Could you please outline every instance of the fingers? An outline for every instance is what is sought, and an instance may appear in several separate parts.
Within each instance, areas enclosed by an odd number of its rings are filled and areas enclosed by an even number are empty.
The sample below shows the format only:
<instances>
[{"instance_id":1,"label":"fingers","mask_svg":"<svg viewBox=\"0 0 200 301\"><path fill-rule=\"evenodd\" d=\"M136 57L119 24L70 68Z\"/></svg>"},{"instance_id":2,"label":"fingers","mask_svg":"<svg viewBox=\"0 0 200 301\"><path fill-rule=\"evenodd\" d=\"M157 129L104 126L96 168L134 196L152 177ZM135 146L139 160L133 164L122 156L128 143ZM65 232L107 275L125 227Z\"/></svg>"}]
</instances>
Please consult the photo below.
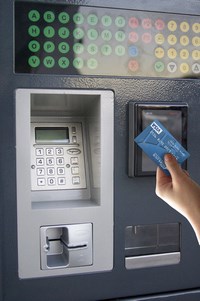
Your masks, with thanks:
<instances>
[{"instance_id":1,"label":"fingers","mask_svg":"<svg viewBox=\"0 0 200 301\"><path fill-rule=\"evenodd\" d=\"M164 158L165 163L167 168L169 171L171 175L172 179L176 179L178 177L183 174L182 168L181 168L176 159L173 155L169 154L166 154Z\"/></svg>"}]
</instances>

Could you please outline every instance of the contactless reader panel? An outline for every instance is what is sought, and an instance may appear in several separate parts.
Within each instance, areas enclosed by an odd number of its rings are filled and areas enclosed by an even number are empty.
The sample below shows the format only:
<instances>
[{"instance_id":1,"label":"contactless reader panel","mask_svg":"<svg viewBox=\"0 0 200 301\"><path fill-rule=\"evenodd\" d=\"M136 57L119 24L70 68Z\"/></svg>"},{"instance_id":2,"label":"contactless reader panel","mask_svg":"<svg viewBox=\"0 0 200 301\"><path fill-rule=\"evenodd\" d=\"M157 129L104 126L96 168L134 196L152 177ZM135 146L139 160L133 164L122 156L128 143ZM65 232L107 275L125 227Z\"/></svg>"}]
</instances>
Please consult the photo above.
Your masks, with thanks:
<instances>
[{"instance_id":1,"label":"contactless reader panel","mask_svg":"<svg viewBox=\"0 0 200 301\"><path fill-rule=\"evenodd\" d=\"M155 120L159 120L166 128L177 140L183 147L187 149L187 114L188 108L187 104L183 103L157 103L144 103L130 102L129 105L129 160L128 173L130 177L137 176L150 176L155 175L156 167L155 163L151 160L148 157L137 145L134 141L134 138L138 136L141 132ZM186 168L186 162L184 162L183 167Z\"/></svg>"},{"instance_id":2,"label":"contactless reader panel","mask_svg":"<svg viewBox=\"0 0 200 301\"><path fill-rule=\"evenodd\" d=\"M86 188L85 171L84 155L82 135L82 124L77 122L78 123L31 123L31 170L32 190L44 190L67 189L71 189Z\"/></svg>"}]
</instances>

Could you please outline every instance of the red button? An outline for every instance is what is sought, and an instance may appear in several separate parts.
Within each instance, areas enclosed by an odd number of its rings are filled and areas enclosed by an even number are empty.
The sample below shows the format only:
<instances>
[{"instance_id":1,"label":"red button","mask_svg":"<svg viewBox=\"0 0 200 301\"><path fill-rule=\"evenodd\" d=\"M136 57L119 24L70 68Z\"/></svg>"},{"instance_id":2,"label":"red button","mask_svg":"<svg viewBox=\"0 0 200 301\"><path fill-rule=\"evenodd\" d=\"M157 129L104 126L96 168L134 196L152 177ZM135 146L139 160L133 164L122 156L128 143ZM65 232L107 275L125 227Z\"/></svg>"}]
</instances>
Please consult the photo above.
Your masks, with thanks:
<instances>
[{"instance_id":1,"label":"red button","mask_svg":"<svg viewBox=\"0 0 200 301\"><path fill-rule=\"evenodd\" d=\"M165 26L165 24L163 20L161 19L157 19L155 22L155 26L157 30L163 30Z\"/></svg>"},{"instance_id":2,"label":"red button","mask_svg":"<svg viewBox=\"0 0 200 301\"><path fill-rule=\"evenodd\" d=\"M129 41L133 43L137 42L139 37L138 38L138 34L135 32L130 32L129 35Z\"/></svg>"},{"instance_id":3,"label":"red button","mask_svg":"<svg viewBox=\"0 0 200 301\"><path fill-rule=\"evenodd\" d=\"M147 44L151 42L152 40L152 35L151 34L146 32L146 34L145 32L142 36L142 41Z\"/></svg>"},{"instance_id":4,"label":"red button","mask_svg":"<svg viewBox=\"0 0 200 301\"><path fill-rule=\"evenodd\" d=\"M137 28L139 26L139 22L137 18L133 17L132 16L129 20L129 26L132 28Z\"/></svg>"},{"instance_id":5,"label":"red button","mask_svg":"<svg viewBox=\"0 0 200 301\"><path fill-rule=\"evenodd\" d=\"M132 59L132 60L129 61L128 66L128 67L131 72L135 72L139 69L139 65L138 61Z\"/></svg>"},{"instance_id":6,"label":"red button","mask_svg":"<svg viewBox=\"0 0 200 301\"><path fill-rule=\"evenodd\" d=\"M152 20L148 18L142 20L142 25L144 29L150 29L152 26Z\"/></svg>"}]
</instances>

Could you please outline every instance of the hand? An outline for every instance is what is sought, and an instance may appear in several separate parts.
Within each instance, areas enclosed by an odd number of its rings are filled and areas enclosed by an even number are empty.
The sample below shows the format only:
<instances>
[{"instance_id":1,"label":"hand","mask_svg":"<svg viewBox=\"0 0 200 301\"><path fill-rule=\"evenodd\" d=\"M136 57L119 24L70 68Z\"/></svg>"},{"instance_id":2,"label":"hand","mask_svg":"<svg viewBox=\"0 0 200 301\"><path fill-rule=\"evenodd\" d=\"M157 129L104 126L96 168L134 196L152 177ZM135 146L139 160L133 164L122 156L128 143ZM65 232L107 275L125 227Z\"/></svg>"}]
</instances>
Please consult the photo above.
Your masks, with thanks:
<instances>
[{"instance_id":1,"label":"hand","mask_svg":"<svg viewBox=\"0 0 200 301\"><path fill-rule=\"evenodd\" d=\"M191 224L195 232L200 244L200 186L190 178L186 172L180 167L176 160L171 154L168 154L164 157L166 166L170 173L171 177L166 175L160 168L157 168L156 181L156 194L161 198L173 208L186 217Z\"/></svg>"}]
</instances>

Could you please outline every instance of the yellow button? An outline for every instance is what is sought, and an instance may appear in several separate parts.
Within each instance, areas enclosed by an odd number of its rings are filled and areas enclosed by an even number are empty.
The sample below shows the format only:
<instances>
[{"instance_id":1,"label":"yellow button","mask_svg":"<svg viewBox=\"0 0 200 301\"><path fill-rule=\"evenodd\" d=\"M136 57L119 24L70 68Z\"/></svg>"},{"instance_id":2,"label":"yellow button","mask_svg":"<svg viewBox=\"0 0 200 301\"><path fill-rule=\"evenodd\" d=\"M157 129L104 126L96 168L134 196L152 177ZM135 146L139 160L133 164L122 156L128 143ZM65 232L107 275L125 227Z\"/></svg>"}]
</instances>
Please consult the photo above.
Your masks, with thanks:
<instances>
[{"instance_id":1,"label":"yellow button","mask_svg":"<svg viewBox=\"0 0 200 301\"><path fill-rule=\"evenodd\" d=\"M180 41L181 45L186 46L189 44L189 40L188 36L184 35L180 37Z\"/></svg>"},{"instance_id":2,"label":"yellow button","mask_svg":"<svg viewBox=\"0 0 200 301\"><path fill-rule=\"evenodd\" d=\"M177 42L177 37L174 35L172 34L168 36L168 40L167 38L169 44L171 45L175 45Z\"/></svg>"},{"instance_id":3,"label":"yellow button","mask_svg":"<svg viewBox=\"0 0 200 301\"><path fill-rule=\"evenodd\" d=\"M172 21L169 21L167 26L168 26L169 31L170 31L174 32L177 28L177 24L174 20L170 20Z\"/></svg>"},{"instance_id":4,"label":"yellow button","mask_svg":"<svg viewBox=\"0 0 200 301\"><path fill-rule=\"evenodd\" d=\"M189 71L189 65L186 63L182 63L180 66L180 71L183 73L188 73Z\"/></svg>"},{"instance_id":5,"label":"yellow button","mask_svg":"<svg viewBox=\"0 0 200 301\"><path fill-rule=\"evenodd\" d=\"M198 33L200 33L200 23L194 23L192 26L192 28L193 32Z\"/></svg>"},{"instance_id":6,"label":"yellow button","mask_svg":"<svg viewBox=\"0 0 200 301\"><path fill-rule=\"evenodd\" d=\"M175 59L177 55L177 53L176 49L172 48L169 48L167 53L169 58L171 59Z\"/></svg>"},{"instance_id":7,"label":"yellow button","mask_svg":"<svg viewBox=\"0 0 200 301\"><path fill-rule=\"evenodd\" d=\"M200 60L200 50L193 50L192 53L192 58L195 60Z\"/></svg>"},{"instance_id":8,"label":"yellow button","mask_svg":"<svg viewBox=\"0 0 200 301\"><path fill-rule=\"evenodd\" d=\"M192 42L193 46L197 46L196 47L200 46L200 37L196 36L192 38Z\"/></svg>"},{"instance_id":9,"label":"yellow button","mask_svg":"<svg viewBox=\"0 0 200 301\"><path fill-rule=\"evenodd\" d=\"M188 59L189 55L189 51L187 49L183 49L180 51L180 55L181 59Z\"/></svg>"},{"instance_id":10,"label":"yellow button","mask_svg":"<svg viewBox=\"0 0 200 301\"><path fill-rule=\"evenodd\" d=\"M158 58L163 58L164 56L164 49L160 47L157 47L155 50L155 56Z\"/></svg>"},{"instance_id":11,"label":"yellow button","mask_svg":"<svg viewBox=\"0 0 200 301\"><path fill-rule=\"evenodd\" d=\"M164 43L165 39L163 34L157 33L159 34L156 34L155 38L155 42L160 45Z\"/></svg>"},{"instance_id":12,"label":"yellow button","mask_svg":"<svg viewBox=\"0 0 200 301\"><path fill-rule=\"evenodd\" d=\"M190 25L186 22L181 22L180 27L181 31L184 32L188 32L190 27Z\"/></svg>"}]
</instances>

